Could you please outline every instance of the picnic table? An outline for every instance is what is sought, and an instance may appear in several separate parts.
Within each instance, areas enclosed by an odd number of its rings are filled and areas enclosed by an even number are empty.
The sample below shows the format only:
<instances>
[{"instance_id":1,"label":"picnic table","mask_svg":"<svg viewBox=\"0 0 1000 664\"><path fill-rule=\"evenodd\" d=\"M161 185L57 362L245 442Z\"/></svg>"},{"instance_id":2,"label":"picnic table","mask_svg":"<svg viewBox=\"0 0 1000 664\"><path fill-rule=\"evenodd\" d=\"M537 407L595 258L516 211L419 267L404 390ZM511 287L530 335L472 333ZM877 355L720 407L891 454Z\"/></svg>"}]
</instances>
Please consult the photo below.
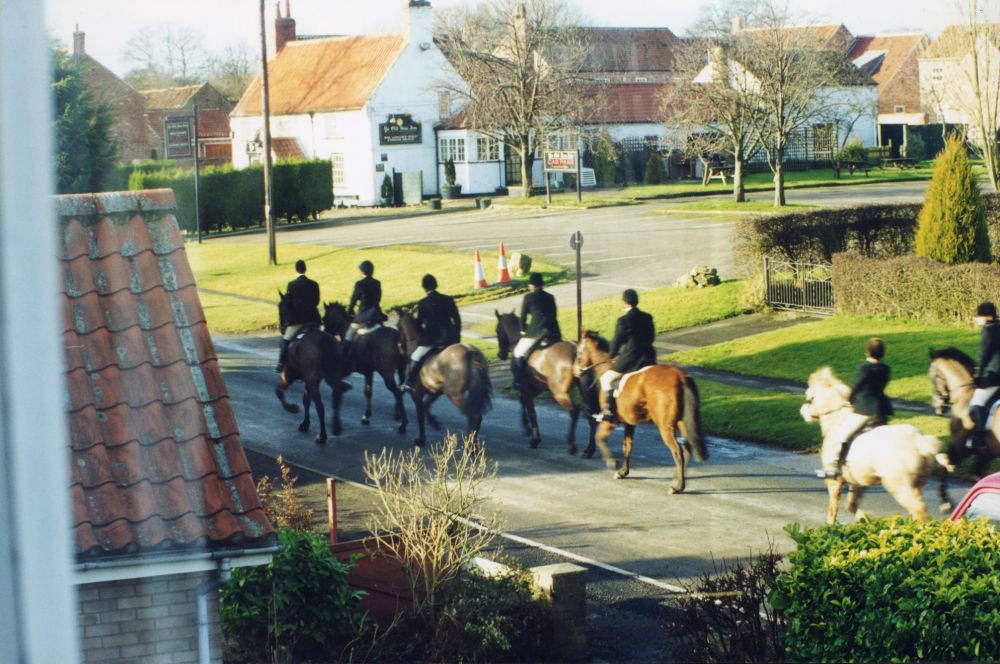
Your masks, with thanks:
<instances>
[{"instance_id":1,"label":"picnic table","mask_svg":"<svg viewBox=\"0 0 1000 664\"><path fill-rule=\"evenodd\" d=\"M732 178L735 168L735 163L715 162L709 162L705 167L703 178L703 186L706 186L711 180L716 179L721 180L725 186L727 183L727 178Z\"/></svg>"},{"instance_id":2,"label":"picnic table","mask_svg":"<svg viewBox=\"0 0 1000 664\"><path fill-rule=\"evenodd\" d=\"M868 161L852 160L842 160L840 163L840 169L846 169L849 175L853 175L855 171L863 171L865 176L869 176L869 172L873 167Z\"/></svg>"},{"instance_id":3,"label":"picnic table","mask_svg":"<svg viewBox=\"0 0 1000 664\"><path fill-rule=\"evenodd\" d=\"M883 159L882 164L883 167L889 167L898 169L917 168L917 160L912 158L904 157L899 157L897 158L889 158Z\"/></svg>"}]
</instances>

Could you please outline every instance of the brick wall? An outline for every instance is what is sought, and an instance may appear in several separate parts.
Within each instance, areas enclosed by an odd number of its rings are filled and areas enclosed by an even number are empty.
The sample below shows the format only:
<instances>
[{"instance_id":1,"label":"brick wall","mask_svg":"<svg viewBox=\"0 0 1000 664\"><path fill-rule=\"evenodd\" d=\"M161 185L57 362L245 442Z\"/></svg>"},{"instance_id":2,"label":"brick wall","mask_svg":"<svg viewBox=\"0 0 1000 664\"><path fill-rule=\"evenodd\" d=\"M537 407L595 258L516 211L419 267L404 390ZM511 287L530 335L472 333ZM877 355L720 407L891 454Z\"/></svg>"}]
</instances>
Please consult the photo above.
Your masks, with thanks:
<instances>
[{"instance_id":1,"label":"brick wall","mask_svg":"<svg viewBox=\"0 0 1000 664\"><path fill-rule=\"evenodd\" d=\"M84 80L89 90L98 101L109 103L115 118L115 124L112 131L120 147L120 160L125 163L150 158L152 149L157 149L162 156L162 148L155 139L145 120L146 101L144 96L120 79L112 72L91 57L85 54L75 56L80 64Z\"/></svg>"},{"instance_id":2,"label":"brick wall","mask_svg":"<svg viewBox=\"0 0 1000 664\"><path fill-rule=\"evenodd\" d=\"M78 587L78 601L83 663L121 664L139 662L146 664L177 664L198 662L196 587L209 578L207 573L156 577L82 585ZM222 662L217 591L209 594L209 612L212 662Z\"/></svg>"}]
</instances>

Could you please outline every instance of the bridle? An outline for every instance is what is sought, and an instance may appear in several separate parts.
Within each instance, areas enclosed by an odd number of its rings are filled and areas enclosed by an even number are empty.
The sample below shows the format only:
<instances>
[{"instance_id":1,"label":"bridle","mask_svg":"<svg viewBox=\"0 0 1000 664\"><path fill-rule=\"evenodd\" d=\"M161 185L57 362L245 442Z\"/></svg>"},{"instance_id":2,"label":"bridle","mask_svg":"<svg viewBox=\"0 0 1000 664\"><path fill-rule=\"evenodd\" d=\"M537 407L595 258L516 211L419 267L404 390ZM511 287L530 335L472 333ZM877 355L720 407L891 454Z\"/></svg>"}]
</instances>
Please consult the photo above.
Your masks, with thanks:
<instances>
[{"instance_id":1,"label":"bridle","mask_svg":"<svg viewBox=\"0 0 1000 664\"><path fill-rule=\"evenodd\" d=\"M816 419L820 419L849 407L851 405L848 403L844 403L844 404L821 413L817 413L813 412L812 414ZM806 404L811 407L814 400L811 396L806 400Z\"/></svg>"},{"instance_id":2,"label":"bridle","mask_svg":"<svg viewBox=\"0 0 1000 664\"><path fill-rule=\"evenodd\" d=\"M596 362L586 366L581 366L577 365L577 370L582 373L589 371L598 366L605 364L610 363L610 358L604 360Z\"/></svg>"}]
</instances>

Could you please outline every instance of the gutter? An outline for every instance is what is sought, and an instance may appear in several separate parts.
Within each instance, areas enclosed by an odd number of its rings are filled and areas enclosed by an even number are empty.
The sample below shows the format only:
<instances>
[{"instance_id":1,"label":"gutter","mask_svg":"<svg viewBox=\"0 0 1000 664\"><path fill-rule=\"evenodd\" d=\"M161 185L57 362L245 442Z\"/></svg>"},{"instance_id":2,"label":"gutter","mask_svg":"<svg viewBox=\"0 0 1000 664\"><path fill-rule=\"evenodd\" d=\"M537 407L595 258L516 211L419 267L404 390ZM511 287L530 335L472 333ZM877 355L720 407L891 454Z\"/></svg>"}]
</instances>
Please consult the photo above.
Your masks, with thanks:
<instances>
[{"instance_id":1,"label":"gutter","mask_svg":"<svg viewBox=\"0 0 1000 664\"><path fill-rule=\"evenodd\" d=\"M282 550L280 543L264 547L222 550L218 551L164 554L157 554L142 556L123 556L107 559L77 563L73 568L73 584L78 585L118 580L210 571L217 570L219 561L226 560L229 567L240 567L262 565L270 562L274 554Z\"/></svg>"}]
</instances>

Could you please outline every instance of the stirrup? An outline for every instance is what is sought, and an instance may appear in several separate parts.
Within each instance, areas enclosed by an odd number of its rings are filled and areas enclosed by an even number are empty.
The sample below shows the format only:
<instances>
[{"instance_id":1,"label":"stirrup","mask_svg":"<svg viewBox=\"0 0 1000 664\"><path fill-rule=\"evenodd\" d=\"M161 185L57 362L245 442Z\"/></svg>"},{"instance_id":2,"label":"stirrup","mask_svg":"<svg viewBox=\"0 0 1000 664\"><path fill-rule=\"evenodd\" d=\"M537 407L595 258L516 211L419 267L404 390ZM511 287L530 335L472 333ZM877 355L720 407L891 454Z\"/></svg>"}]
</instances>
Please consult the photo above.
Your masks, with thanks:
<instances>
[{"instance_id":1,"label":"stirrup","mask_svg":"<svg viewBox=\"0 0 1000 664\"><path fill-rule=\"evenodd\" d=\"M618 421L617 415L615 413L608 411L602 411L594 415L593 418L598 422L617 423Z\"/></svg>"},{"instance_id":2,"label":"stirrup","mask_svg":"<svg viewBox=\"0 0 1000 664\"><path fill-rule=\"evenodd\" d=\"M813 471L817 477L821 479L830 479L832 480L841 478L841 472L838 470L820 469Z\"/></svg>"}]
</instances>

